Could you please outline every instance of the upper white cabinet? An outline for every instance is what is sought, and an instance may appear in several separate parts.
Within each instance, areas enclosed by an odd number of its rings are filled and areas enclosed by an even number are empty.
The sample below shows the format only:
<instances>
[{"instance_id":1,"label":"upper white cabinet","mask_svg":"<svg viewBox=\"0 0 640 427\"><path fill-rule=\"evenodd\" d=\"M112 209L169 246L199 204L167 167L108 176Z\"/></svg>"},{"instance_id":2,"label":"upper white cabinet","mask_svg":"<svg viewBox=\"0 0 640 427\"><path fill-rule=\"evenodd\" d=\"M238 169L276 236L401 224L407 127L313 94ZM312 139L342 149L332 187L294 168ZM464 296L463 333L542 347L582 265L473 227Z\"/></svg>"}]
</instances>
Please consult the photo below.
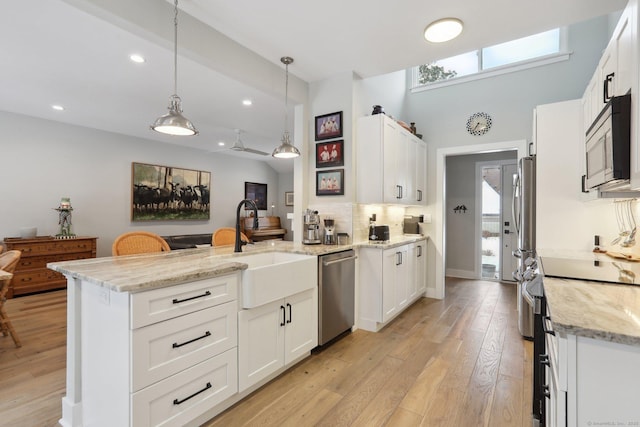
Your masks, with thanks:
<instances>
[{"instance_id":1,"label":"upper white cabinet","mask_svg":"<svg viewBox=\"0 0 640 427\"><path fill-rule=\"evenodd\" d=\"M635 86L634 73L638 55L636 51L637 42L636 15L637 8L633 0L624 11L601 58L593 76L586 89L583 99L585 110L585 131L590 126L612 96L620 96L625 94Z\"/></svg>"},{"instance_id":2,"label":"upper white cabinet","mask_svg":"<svg viewBox=\"0 0 640 427\"><path fill-rule=\"evenodd\" d=\"M426 143L403 128L396 122L383 114L359 118L357 129L357 202L362 203L388 203L412 205L426 205L426 199Z\"/></svg>"}]
</instances>

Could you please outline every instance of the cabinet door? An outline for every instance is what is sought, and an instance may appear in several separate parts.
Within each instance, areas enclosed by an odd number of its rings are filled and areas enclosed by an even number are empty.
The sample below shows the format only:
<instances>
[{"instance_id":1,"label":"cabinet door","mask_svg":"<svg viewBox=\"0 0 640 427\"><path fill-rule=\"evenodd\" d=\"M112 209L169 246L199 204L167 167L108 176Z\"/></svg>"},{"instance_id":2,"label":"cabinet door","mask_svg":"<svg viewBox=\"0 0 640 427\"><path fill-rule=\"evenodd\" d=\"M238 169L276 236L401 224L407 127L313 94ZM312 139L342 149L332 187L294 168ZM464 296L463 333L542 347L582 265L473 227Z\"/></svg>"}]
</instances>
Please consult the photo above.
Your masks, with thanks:
<instances>
[{"instance_id":1,"label":"cabinet door","mask_svg":"<svg viewBox=\"0 0 640 427\"><path fill-rule=\"evenodd\" d=\"M409 245L407 245L396 248L396 252L397 260L395 280L396 294L396 303L398 309L402 309L407 306L409 300L410 284L414 276L410 269Z\"/></svg>"},{"instance_id":2,"label":"cabinet door","mask_svg":"<svg viewBox=\"0 0 640 427\"><path fill-rule=\"evenodd\" d=\"M616 44L612 41L607 47L602 56L599 64L597 74L599 74L600 80L599 90L600 94L598 106L596 109L596 117L609 100L609 99L604 96L613 97L616 93L617 79L616 69L617 65L617 57Z\"/></svg>"},{"instance_id":3,"label":"cabinet door","mask_svg":"<svg viewBox=\"0 0 640 427\"><path fill-rule=\"evenodd\" d=\"M412 137L408 132L403 129L399 129L398 133L397 160L396 164L397 178L397 182L400 187L400 197L397 202L405 204L411 204L415 203L414 191L415 175L415 159L416 147Z\"/></svg>"},{"instance_id":4,"label":"cabinet door","mask_svg":"<svg viewBox=\"0 0 640 427\"><path fill-rule=\"evenodd\" d=\"M407 287L407 297L409 301L413 300L417 296L418 290L418 254L419 252L417 243L413 243L408 246L407 267L408 272Z\"/></svg>"},{"instance_id":5,"label":"cabinet door","mask_svg":"<svg viewBox=\"0 0 640 427\"><path fill-rule=\"evenodd\" d=\"M383 251L383 263L382 268L383 272L382 277L382 322L385 322L395 315L398 309L396 302L396 292L395 288L396 278L396 272L398 260L397 250L393 249L387 249Z\"/></svg>"},{"instance_id":6,"label":"cabinet door","mask_svg":"<svg viewBox=\"0 0 640 427\"><path fill-rule=\"evenodd\" d=\"M297 294L286 299L285 304L285 341L284 345L285 351L285 365L304 355L317 346L318 328L318 317L317 288Z\"/></svg>"},{"instance_id":7,"label":"cabinet door","mask_svg":"<svg viewBox=\"0 0 640 427\"><path fill-rule=\"evenodd\" d=\"M419 205L426 205L427 168L427 145L422 141L416 141L416 151L415 158L416 164L415 189L414 193L415 195L415 203Z\"/></svg>"},{"instance_id":8,"label":"cabinet door","mask_svg":"<svg viewBox=\"0 0 640 427\"><path fill-rule=\"evenodd\" d=\"M626 94L633 87L633 67L634 61L638 54L635 52L634 33L635 18L633 11L636 9L627 7L623 13L614 31L612 42L615 46L616 54L615 82L614 95L619 96Z\"/></svg>"},{"instance_id":9,"label":"cabinet door","mask_svg":"<svg viewBox=\"0 0 640 427\"><path fill-rule=\"evenodd\" d=\"M239 380L239 392L263 379L284 365L284 324L285 304L282 300L273 303L261 306L248 310L243 310L238 313L238 321L239 333L238 338L239 364L238 368Z\"/></svg>"},{"instance_id":10,"label":"cabinet door","mask_svg":"<svg viewBox=\"0 0 640 427\"><path fill-rule=\"evenodd\" d=\"M384 202L391 203L399 203L402 197L402 186L398 176L398 165L400 154L400 138L399 125L391 120L384 120L383 139L383 172L384 189L383 194Z\"/></svg>"}]
</instances>

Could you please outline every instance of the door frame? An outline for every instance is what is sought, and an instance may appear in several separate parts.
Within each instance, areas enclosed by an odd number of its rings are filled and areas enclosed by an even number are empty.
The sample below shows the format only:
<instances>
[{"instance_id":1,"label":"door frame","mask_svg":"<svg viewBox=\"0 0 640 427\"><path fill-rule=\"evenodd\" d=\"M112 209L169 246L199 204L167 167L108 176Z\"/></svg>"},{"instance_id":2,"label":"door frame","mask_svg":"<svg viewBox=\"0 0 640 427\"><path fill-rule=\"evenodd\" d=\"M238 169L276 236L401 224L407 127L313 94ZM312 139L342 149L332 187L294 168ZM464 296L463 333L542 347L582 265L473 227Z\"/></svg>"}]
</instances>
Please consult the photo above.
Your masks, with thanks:
<instances>
[{"instance_id":1,"label":"door frame","mask_svg":"<svg viewBox=\"0 0 640 427\"><path fill-rule=\"evenodd\" d=\"M528 156L528 144L525 138L521 140L507 141L502 142L439 148L436 151L436 196L434 210L435 235L433 241L435 252L434 267L434 289L427 289L427 296L440 299L444 298L445 292L445 268L446 252L445 241L446 219L445 211L446 205L444 201L445 195L445 173L446 157L455 155L481 153L510 150L517 150L517 159Z\"/></svg>"},{"instance_id":2,"label":"door frame","mask_svg":"<svg viewBox=\"0 0 640 427\"><path fill-rule=\"evenodd\" d=\"M510 159L508 160L482 161L476 163L476 177L475 202L476 206L475 225L476 232L475 243L475 258L474 271L476 278L486 280L482 278L482 256L481 252L482 226L482 168L488 166L499 166L501 170L501 186L503 181L503 167L506 165L518 165L518 159ZM500 270L499 274L502 278L502 253L504 248L503 241L504 236L502 232L500 234L500 251L499 256ZM503 213L503 197L501 193L500 210L500 228L502 231L504 222ZM489 279L495 281L502 281L501 277L500 279Z\"/></svg>"}]
</instances>

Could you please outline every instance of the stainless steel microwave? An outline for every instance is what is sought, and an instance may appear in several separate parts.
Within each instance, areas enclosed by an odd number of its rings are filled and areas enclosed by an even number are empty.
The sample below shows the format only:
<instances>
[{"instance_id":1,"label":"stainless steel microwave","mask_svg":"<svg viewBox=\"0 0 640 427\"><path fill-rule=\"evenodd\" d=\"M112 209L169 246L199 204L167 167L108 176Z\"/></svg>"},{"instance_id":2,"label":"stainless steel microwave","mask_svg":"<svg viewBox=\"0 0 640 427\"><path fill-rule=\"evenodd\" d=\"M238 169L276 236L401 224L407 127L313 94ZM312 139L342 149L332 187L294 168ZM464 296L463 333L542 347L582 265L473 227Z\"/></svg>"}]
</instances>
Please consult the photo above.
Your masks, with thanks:
<instances>
[{"instance_id":1,"label":"stainless steel microwave","mask_svg":"<svg viewBox=\"0 0 640 427\"><path fill-rule=\"evenodd\" d=\"M586 189L598 188L602 190L628 182L630 175L630 131L631 109L631 94L611 98L607 104L586 132L586 174L584 182Z\"/></svg>"}]
</instances>

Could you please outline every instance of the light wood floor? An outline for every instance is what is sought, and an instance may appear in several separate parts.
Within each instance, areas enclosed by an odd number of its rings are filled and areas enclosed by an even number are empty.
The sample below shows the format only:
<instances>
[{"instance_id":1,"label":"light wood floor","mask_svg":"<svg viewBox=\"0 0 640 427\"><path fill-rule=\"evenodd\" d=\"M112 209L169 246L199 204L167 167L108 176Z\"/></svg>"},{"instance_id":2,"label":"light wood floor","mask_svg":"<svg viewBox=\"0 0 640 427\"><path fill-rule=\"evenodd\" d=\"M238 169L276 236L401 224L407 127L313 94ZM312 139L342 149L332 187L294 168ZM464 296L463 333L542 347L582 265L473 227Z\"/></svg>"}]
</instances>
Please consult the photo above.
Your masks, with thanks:
<instances>
[{"instance_id":1,"label":"light wood floor","mask_svg":"<svg viewBox=\"0 0 640 427\"><path fill-rule=\"evenodd\" d=\"M522 339L517 330L515 285L483 281L460 280L447 278L447 297L443 300L421 299L378 334L356 331L324 350L314 354L224 413L207 423L207 427L232 426L428 426L530 426L532 343ZM65 343L65 291L55 292L9 300L6 307L23 342L23 348L15 349L10 337L0 337L0 426L55 426L61 415L60 401L64 393Z\"/></svg>"}]
</instances>

